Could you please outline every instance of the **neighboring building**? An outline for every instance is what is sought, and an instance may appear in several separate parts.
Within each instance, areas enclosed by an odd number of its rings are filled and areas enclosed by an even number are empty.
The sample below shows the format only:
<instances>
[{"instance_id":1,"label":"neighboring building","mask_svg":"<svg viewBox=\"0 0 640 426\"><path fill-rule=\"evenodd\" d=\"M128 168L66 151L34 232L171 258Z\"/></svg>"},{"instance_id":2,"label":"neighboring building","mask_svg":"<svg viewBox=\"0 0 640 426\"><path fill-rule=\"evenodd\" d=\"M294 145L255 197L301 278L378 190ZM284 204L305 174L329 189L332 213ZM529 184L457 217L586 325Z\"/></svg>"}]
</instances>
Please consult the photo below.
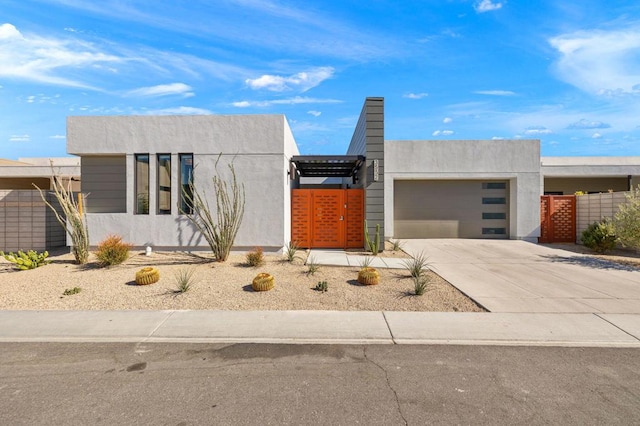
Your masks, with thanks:
<instances>
[{"instance_id":1,"label":"neighboring building","mask_svg":"<svg viewBox=\"0 0 640 426\"><path fill-rule=\"evenodd\" d=\"M541 171L544 178L542 193L549 195L569 195L580 191L584 193L614 192L627 191L640 185L640 157L541 157Z\"/></svg>"},{"instance_id":2,"label":"neighboring building","mask_svg":"<svg viewBox=\"0 0 640 426\"><path fill-rule=\"evenodd\" d=\"M51 189L51 177L53 173L61 177L65 186L71 180L73 191L80 191L80 160L76 157L63 157L59 158L19 158L18 161L0 159L0 190L35 190L34 184L43 189Z\"/></svg>"},{"instance_id":3,"label":"neighboring building","mask_svg":"<svg viewBox=\"0 0 640 426\"><path fill-rule=\"evenodd\" d=\"M21 158L17 161L0 159L0 250L7 252L32 249L40 251L66 246L66 238L64 229L57 221L50 209L46 206L34 185L46 191L52 188L51 179L53 173L60 177L65 187L70 187L75 192L80 191L80 161L76 156L65 158ZM47 192L45 196L48 202L57 206L56 198Z\"/></svg>"},{"instance_id":4,"label":"neighboring building","mask_svg":"<svg viewBox=\"0 0 640 426\"><path fill-rule=\"evenodd\" d=\"M640 182L640 157L555 157L541 158L539 140L384 140L384 98L367 98L346 155L318 156L298 155L298 149L285 117L281 115L68 117L67 152L81 156L82 193L87 194L85 203L92 246L113 232L139 247L149 245L160 248L207 248L206 244L180 211L182 189L193 172L197 188L211 194L211 179L217 171L228 177L227 163L233 162L238 179L246 185L245 216L236 241L236 250L260 246L267 250L279 250L292 239L311 247L362 247L363 221L367 220L370 235L379 224L386 238L506 238L536 241L540 234L540 194L572 194L576 191L598 192L627 190ZM213 209L216 199L209 199Z\"/></svg>"}]
</instances>

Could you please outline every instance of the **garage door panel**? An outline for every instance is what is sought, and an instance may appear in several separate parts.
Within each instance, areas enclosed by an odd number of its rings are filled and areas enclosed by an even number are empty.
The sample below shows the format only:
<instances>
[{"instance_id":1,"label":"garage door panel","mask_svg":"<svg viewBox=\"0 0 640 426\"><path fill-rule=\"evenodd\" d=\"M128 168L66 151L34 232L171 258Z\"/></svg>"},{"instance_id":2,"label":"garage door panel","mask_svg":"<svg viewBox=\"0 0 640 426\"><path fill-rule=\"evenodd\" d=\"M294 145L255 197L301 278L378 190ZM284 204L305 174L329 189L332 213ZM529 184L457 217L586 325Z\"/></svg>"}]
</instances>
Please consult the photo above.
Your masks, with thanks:
<instances>
[{"instance_id":1,"label":"garage door panel","mask_svg":"<svg viewBox=\"0 0 640 426\"><path fill-rule=\"evenodd\" d=\"M508 238L508 182L504 181L458 180L454 181L394 181L394 237L400 238Z\"/></svg>"}]
</instances>

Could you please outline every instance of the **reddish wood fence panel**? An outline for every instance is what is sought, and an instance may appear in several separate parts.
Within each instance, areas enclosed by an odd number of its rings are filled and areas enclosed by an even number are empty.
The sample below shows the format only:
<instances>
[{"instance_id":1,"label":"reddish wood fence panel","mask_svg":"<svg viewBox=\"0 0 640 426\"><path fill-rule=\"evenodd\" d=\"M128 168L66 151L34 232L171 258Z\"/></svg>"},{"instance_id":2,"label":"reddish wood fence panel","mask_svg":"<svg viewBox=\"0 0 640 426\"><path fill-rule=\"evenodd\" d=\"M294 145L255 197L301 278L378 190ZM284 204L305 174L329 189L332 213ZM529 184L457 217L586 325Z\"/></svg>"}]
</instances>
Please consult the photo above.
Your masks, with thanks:
<instances>
[{"instance_id":1,"label":"reddish wood fence panel","mask_svg":"<svg viewBox=\"0 0 640 426\"><path fill-rule=\"evenodd\" d=\"M346 241L345 248L360 248L364 247L364 191L361 189L347 189L345 193L346 195L346 225L345 223Z\"/></svg>"},{"instance_id":2,"label":"reddish wood fence panel","mask_svg":"<svg viewBox=\"0 0 640 426\"><path fill-rule=\"evenodd\" d=\"M576 238L576 200L574 195L566 196L541 196L541 208L540 212L541 222L541 235L539 238L539 243L570 242L575 242Z\"/></svg>"},{"instance_id":3,"label":"reddish wood fence panel","mask_svg":"<svg viewBox=\"0 0 640 426\"><path fill-rule=\"evenodd\" d=\"M364 191L360 189L297 189L292 191L292 231L291 240L303 248L358 248L364 246L364 233L363 229L364 213Z\"/></svg>"}]
</instances>

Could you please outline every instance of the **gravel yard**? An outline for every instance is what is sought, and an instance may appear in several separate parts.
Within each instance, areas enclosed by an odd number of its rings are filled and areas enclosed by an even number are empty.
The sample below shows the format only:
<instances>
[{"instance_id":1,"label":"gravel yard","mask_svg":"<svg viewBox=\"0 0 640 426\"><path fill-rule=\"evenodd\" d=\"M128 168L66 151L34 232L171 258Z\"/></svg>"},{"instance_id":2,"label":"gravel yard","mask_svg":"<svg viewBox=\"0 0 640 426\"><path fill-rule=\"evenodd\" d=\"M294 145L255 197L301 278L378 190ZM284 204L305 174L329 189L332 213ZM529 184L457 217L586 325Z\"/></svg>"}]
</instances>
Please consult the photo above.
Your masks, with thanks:
<instances>
[{"instance_id":1,"label":"gravel yard","mask_svg":"<svg viewBox=\"0 0 640 426\"><path fill-rule=\"evenodd\" d=\"M73 255L66 253L50 256L51 264L33 270L15 271L9 262L0 257L0 310L162 310L166 309L203 310L360 310L482 312L481 308L436 274L429 271L429 286L423 296L413 296L413 281L404 270L380 270L380 285L363 286L356 281L358 268L348 267L321 266L314 275L307 275L307 268L301 260L289 264L277 255L265 255L266 263L258 268L245 266L245 255L232 254L226 263L215 262L205 254L192 254L176 252L155 252L149 257L136 250L123 264L106 268L99 268L92 254L89 264L82 266L74 264ZM161 277L159 282L145 286L135 285L135 272L146 266L157 266ZM275 277L275 288L266 292L253 292L250 281L260 272L267 272ZM176 293L176 272L193 268L196 282L187 293ZM328 282L328 292L312 290L320 280ZM82 288L80 293L64 296L64 291L76 287Z\"/></svg>"}]
</instances>

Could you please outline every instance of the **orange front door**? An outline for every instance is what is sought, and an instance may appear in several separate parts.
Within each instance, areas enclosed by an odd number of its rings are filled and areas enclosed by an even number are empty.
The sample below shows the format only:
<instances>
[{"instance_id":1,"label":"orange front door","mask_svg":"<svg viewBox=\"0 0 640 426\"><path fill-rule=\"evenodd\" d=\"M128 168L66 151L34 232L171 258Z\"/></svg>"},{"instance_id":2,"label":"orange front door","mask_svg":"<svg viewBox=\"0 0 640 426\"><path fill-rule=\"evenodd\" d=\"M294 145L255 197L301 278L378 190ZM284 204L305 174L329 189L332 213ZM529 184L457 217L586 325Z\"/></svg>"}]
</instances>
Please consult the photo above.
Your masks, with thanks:
<instances>
[{"instance_id":1,"label":"orange front door","mask_svg":"<svg viewBox=\"0 0 640 426\"><path fill-rule=\"evenodd\" d=\"M363 247L364 193L362 189L297 189L292 191L292 235L291 240L301 247L308 248L356 248Z\"/></svg>"}]
</instances>

